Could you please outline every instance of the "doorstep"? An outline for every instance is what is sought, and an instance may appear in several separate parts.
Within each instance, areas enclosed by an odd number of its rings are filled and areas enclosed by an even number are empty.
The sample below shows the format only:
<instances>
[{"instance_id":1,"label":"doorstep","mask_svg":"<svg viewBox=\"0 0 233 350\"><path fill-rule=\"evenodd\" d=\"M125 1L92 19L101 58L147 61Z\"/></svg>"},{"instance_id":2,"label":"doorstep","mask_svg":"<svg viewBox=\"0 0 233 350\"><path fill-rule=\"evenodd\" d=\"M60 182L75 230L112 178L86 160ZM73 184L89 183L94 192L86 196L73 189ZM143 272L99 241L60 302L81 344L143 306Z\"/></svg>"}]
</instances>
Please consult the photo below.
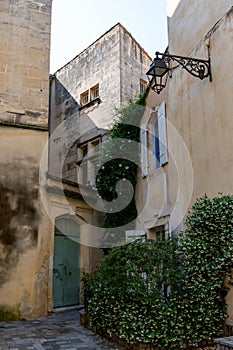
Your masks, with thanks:
<instances>
[{"instance_id":1,"label":"doorstep","mask_svg":"<svg viewBox=\"0 0 233 350\"><path fill-rule=\"evenodd\" d=\"M62 313L70 311L80 310L84 309L84 305L74 305L74 306L58 307L53 309L53 313Z\"/></svg>"}]
</instances>

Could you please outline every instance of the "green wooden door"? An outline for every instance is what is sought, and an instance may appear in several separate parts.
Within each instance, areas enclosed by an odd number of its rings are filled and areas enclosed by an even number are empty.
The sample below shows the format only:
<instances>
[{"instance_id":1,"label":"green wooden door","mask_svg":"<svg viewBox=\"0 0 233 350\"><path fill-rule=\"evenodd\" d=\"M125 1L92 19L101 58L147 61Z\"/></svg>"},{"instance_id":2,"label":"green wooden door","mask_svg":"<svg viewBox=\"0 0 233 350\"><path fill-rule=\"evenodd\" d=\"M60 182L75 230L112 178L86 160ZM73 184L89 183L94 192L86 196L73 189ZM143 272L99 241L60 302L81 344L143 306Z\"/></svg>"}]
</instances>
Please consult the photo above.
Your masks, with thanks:
<instances>
[{"instance_id":1,"label":"green wooden door","mask_svg":"<svg viewBox=\"0 0 233 350\"><path fill-rule=\"evenodd\" d=\"M76 240L77 232L79 233L79 226L75 223L70 220L64 219L60 219L58 224L56 221L54 248L53 273L53 303L54 307L70 306L78 304L79 300L79 244ZM67 234L63 234L66 230Z\"/></svg>"}]
</instances>

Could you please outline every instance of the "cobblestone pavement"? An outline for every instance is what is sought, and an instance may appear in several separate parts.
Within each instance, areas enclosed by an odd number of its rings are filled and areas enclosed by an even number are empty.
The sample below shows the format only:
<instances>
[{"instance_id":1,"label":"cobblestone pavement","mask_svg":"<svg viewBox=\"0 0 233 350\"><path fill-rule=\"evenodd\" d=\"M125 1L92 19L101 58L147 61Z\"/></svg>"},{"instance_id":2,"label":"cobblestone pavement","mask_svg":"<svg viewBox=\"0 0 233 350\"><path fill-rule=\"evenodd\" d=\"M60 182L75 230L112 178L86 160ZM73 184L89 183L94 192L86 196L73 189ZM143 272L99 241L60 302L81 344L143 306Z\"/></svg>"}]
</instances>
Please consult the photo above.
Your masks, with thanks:
<instances>
[{"instance_id":1,"label":"cobblestone pavement","mask_svg":"<svg viewBox=\"0 0 233 350\"><path fill-rule=\"evenodd\" d=\"M0 322L0 350L61 350L78 350L76 349L85 350L119 350L123 348L100 337L91 331L81 326L79 321L80 317L78 311L73 311L60 314L56 314L52 316L42 318L30 321L4 322Z\"/></svg>"}]
</instances>

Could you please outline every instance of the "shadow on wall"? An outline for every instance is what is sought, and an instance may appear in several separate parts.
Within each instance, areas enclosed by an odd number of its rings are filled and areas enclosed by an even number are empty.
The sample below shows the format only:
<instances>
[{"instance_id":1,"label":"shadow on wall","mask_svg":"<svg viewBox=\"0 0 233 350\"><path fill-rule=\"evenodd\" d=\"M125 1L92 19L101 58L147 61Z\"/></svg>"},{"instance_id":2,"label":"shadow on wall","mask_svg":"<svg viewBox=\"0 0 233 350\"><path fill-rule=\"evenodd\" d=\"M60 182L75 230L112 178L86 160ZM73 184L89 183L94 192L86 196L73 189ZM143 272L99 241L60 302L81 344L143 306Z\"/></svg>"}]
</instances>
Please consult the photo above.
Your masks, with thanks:
<instances>
[{"instance_id":1,"label":"shadow on wall","mask_svg":"<svg viewBox=\"0 0 233 350\"><path fill-rule=\"evenodd\" d=\"M102 129L98 128L97 126L90 117L88 113L98 110L99 105L98 103L88 107L85 107L80 113L80 105L58 78L54 75L50 81L50 110L49 127L50 131L49 152L49 174L56 177L75 182L77 182L77 148L78 144L89 141L92 138L100 134Z\"/></svg>"},{"instance_id":2,"label":"shadow on wall","mask_svg":"<svg viewBox=\"0 0 233 350\"><path fill-rule=\"evenodd\" d=\"M1 165L0 188L0 200L1 204L0 219L0 228L1 232L0 237L0 263L1 267L0 272L0 286L7 282L10 277L10 272L17 264L21 255L27 250L36 246L38 241L38 228L40 221L40 214L38 202L39 193L38 184L39 179L38 168L38 164L32 159L27 159L27 162L17 159L8 164Z\"/></svg>"}]
</instances>

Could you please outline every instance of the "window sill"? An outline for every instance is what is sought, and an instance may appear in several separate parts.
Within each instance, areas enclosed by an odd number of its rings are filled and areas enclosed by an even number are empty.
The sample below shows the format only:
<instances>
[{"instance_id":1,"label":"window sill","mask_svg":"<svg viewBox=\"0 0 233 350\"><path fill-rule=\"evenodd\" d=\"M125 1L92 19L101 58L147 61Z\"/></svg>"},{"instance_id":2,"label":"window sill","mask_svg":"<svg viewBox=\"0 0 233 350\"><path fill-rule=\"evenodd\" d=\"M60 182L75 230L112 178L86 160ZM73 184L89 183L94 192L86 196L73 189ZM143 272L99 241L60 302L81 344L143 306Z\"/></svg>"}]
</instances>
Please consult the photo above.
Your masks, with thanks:
<instances>
[{"instance_id":1,"label":"window sill","mask_svg":"<svg viewBox=\"0 0 233 350\"><path fill-rule=\"evenodd\" d=\"M97 103L98 104L102 103L101 102L101 101L100 97L98 97L94 99L79 107L79 110L81 110L85 108L89 107Z\"/></svg>"}]
</instances>

